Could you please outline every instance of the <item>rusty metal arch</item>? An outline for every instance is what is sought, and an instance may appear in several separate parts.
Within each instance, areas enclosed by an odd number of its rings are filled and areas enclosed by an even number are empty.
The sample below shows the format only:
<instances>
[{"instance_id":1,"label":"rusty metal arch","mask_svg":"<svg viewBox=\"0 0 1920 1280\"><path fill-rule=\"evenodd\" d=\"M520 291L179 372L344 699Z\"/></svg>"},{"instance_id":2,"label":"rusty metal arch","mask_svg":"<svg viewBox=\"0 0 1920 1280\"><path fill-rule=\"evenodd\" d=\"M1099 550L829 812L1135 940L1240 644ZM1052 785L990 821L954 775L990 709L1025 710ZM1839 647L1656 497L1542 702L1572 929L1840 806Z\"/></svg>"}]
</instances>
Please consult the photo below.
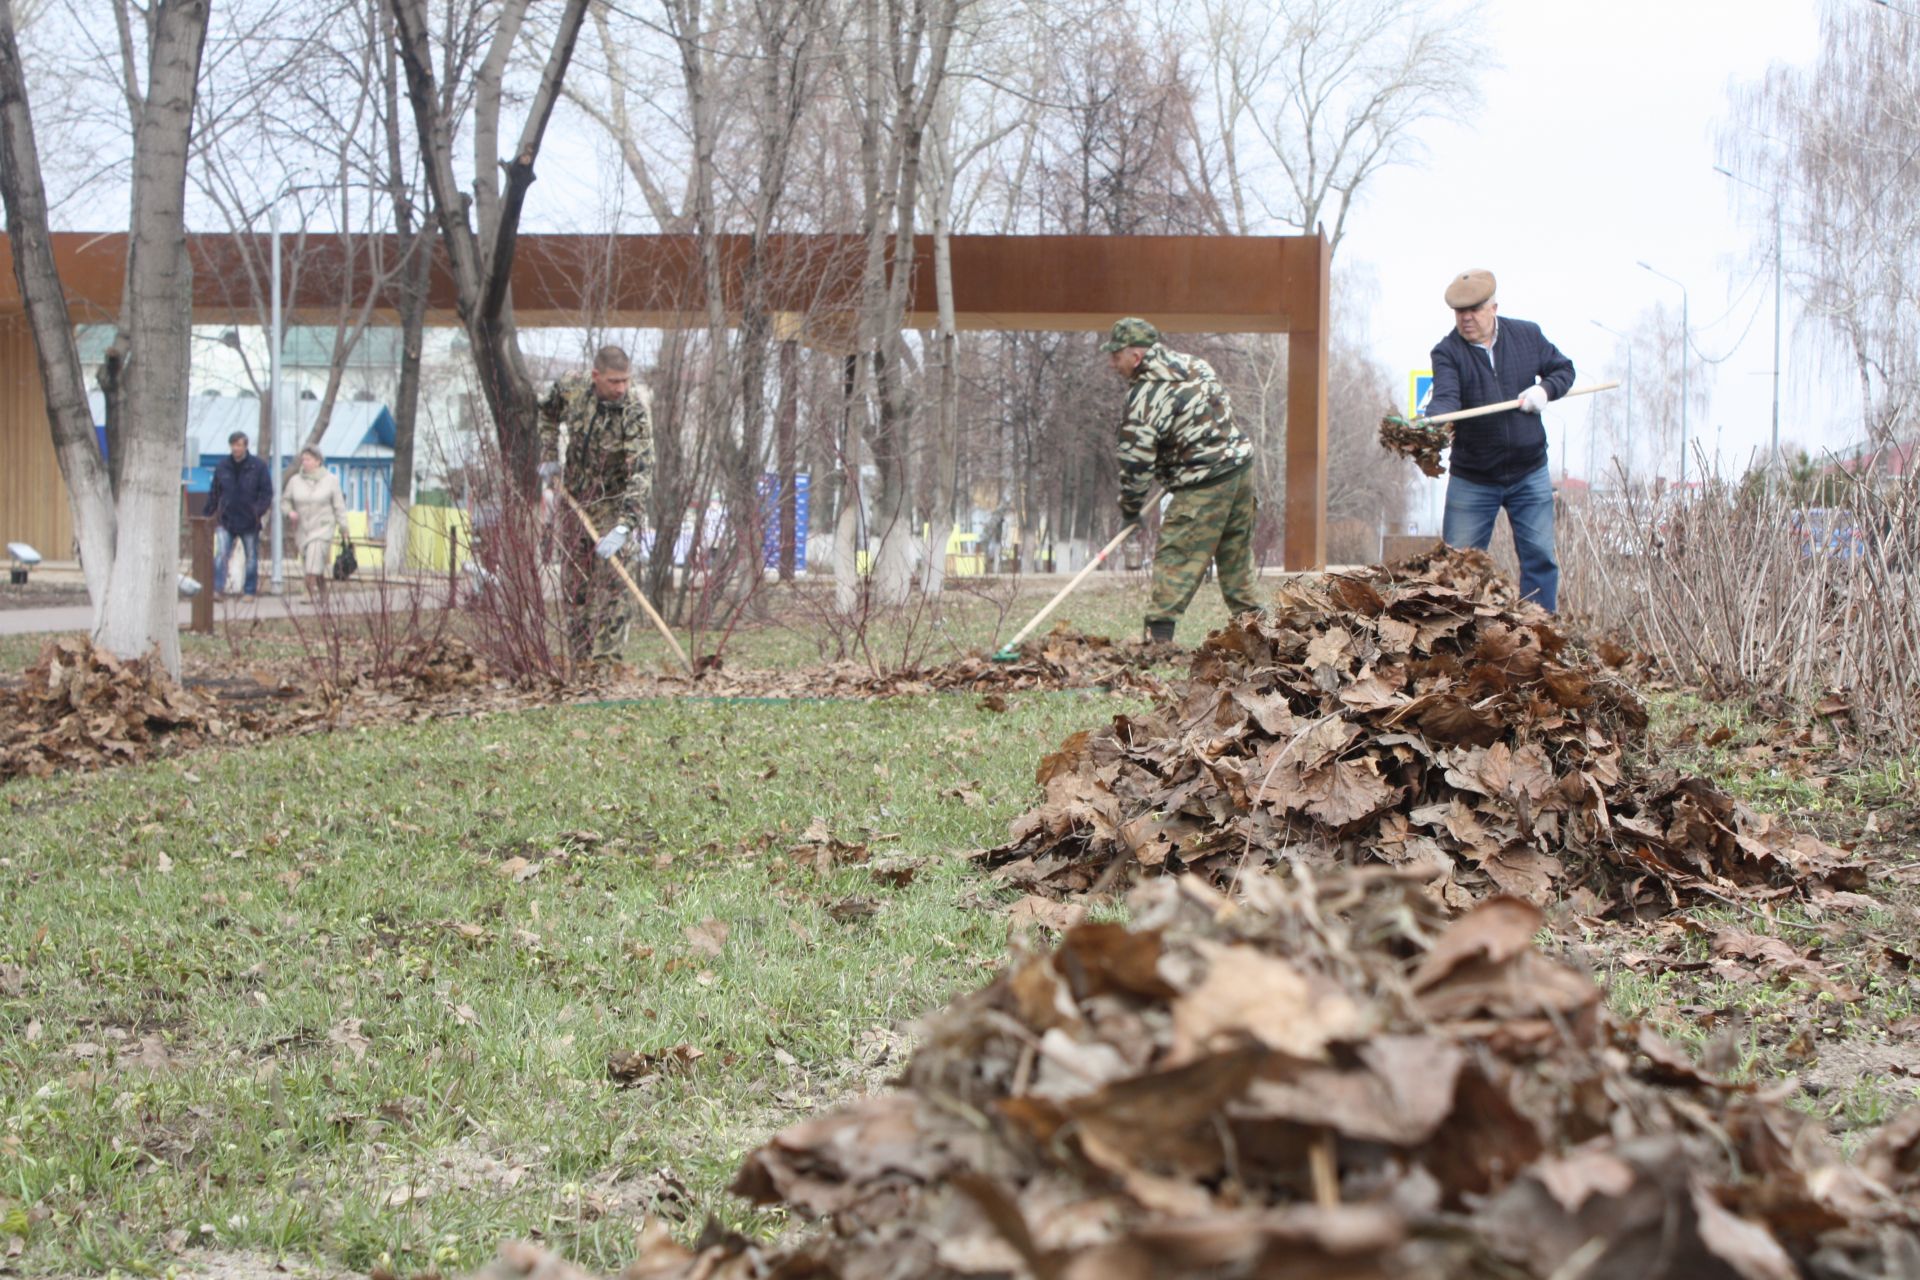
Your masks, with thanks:
<instances>
[{"instance_id":1,"label":"rusty metal arch","mask_svg":"<svg viewBox=\"0 0 1920 1280\"><path fill-rule=\"evenodd\" d=\"M1325 564L1329 251L1323 235L1292 237L1144 236L953 236L950 241L957 324L961 330L1104 330L1120 315L1144 315L1168 333L1285 333L1289 335L1284 565L1294 571ZM531 234L518 239L512 281L515 320L524 326L610 325L653 328L705 326L708 317L696 240L686 235L587 236ZM0 236L0 477L0 527L64 548L68 540L64 491L52 453L31 345L22 322L8 243ZM758 273L765 308L780 314L780 332L819 347L844 351L849 345L864 245L856 236L773 236ZM343 297L362 297L368 281L367 240L308 234L287 304L294 320L331 322ZM110 319L120 306L126 257L125 233L59 233L52 240L74 322ZM235 236L209 233L187 237L194 271L194 323L251 323L258 313L243 246ZM913 243L907 326L933 328L932 241L924 236ZM748 242L731 236L721 243L727 314L737 317ZM437 266L430 289L429 324L458 324L451 278ZM16 513L48 508L48 491L58 495L59 530L13 527L46 523ZM397 245L383 244L391 262Z\"/></svg>"}]
</instances>

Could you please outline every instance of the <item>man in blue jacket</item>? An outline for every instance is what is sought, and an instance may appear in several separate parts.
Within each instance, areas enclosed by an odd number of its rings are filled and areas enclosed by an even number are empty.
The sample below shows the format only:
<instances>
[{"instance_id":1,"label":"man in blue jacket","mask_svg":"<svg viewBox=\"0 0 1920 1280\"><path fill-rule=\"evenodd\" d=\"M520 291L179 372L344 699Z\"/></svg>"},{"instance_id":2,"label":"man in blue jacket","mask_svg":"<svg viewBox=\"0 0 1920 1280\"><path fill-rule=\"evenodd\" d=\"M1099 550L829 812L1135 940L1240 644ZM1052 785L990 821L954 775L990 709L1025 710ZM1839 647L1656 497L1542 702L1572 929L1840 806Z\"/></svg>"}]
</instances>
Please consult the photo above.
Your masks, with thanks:
<instances>
[{"instance_id":1,"label":"man in blue jacket","mask_svg":"<svg viewBox=\"0 0 1920 1280\"><path fill-rule=\"evenodd\" d=\"M217 597L225 588L233 545L237 539L244 550L243 592L248 599L256 596L258 587L260 523L273 503L273 481L266 461L249 454L247 434L235 431L229 438L230 457L221 460L215 468L212 485L201 515L218 517L212 587Z\"/></svg>"},{"instance_id":2,"label":"man in blue jacket","mask_svg":"<svg viewBox=\"0 0 1920 1280\"><path fill-rule=\"evenodd\" d=\"M1547 438L1540 414L1548 402L1566 395L1574 380L1574 365L1529 321L1499 317L1492 273L1474 269L1457 276L1445 291L1445 302L1454 311L1455 328L1432 349L1433 385L1427 412L1432 416L1518 399L1521 407L1455 423L1442 535L1448 546L1486 549L1501 508L1507 510L1519 558L1521 593L1551 611L1556 609L1559 571L1555 554L1554 499L1547 457Z\"/></svg>"}]
</instances>

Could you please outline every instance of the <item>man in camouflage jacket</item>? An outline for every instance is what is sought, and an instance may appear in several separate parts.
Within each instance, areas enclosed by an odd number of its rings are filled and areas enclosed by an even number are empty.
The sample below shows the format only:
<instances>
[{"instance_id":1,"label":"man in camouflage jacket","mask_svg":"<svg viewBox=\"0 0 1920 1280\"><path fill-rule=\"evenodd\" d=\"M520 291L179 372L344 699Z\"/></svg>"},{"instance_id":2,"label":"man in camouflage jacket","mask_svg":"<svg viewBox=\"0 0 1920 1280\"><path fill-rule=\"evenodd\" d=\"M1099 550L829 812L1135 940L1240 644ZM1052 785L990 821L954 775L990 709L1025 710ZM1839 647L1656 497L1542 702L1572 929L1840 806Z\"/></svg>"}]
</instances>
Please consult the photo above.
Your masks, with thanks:
<instances>
[{"instance_id":1,"label":"man in camouflage jacket","mask_svg":"<svg viewBox=\"0 0 1920 1280\"><path fill-rule=\"evenodd\" d=\"M1172 496L1163 517L1155 558L1146 630L1149 641L1171 642L1177 621L1197 591L1210 561L1216 565L1223 598L1233 614L1258 610L1252 552L1256 507L1251 468L1252 445L1235 424L1228 393L1206 360L1164 348L1153 324L1131 316L1116 323L1102 348L1115 372L1128 382L1126 411L1119 430L1120 513L1124 523L1138 523L1151 479L1157 478Z\"/></svg>"},{"instance_id":2,"label":"man in camouflage jacket","mask_svg":"<svg viewBox=\"0 0 1920 1280\"><path fill-rule=\"evenodd\" d=\"M590 540L563 498L555 518L562 522L562 593L568 604L567 631L570 650L576 663L607 663L616 660L628 610L624 586L610 568L595 572L594 561L619 554L641 524L648 501L654 462L650 417L645 402L633 382L629 357L620 347L606 346L597 351L591 374L559 379L541 405L542 475L553 477L580 503L602 535L598 543Z\"/></svg>"}]
</instances>

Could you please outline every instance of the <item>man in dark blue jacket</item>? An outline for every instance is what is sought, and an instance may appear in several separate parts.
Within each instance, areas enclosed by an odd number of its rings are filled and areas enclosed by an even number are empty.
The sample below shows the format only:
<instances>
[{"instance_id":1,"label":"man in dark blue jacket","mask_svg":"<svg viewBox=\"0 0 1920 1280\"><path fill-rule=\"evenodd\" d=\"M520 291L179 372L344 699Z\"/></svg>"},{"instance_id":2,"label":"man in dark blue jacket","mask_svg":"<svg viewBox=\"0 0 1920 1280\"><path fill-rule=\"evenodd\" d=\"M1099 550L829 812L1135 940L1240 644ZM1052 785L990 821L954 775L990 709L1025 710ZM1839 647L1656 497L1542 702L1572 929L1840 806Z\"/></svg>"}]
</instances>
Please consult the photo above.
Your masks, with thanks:
<instances>
[{"instance_id":1,"label":"man in dark blue jacket","mask_svg":"<svg viewBox=\"0 0 1920 1280\"><path fill-rule=\"evenodd\" d=\"M243 593L249 598L256 597L258 586L260 523L273 502L273 481L266 461L249 454L247 434L235 431L229 438L230 456L217 464L202 516L218 516L212 589L218 596L225 588L233 545L237 539L244 551Z\"/></svg>"},{"instance_id":2,"label":"man in dark blue jacket","mask_svg":"<svg viewBox=\"0 0 1920 1280\"><path fill-rule=\"evenodd\" d=\"M1555 552L1554 499L1547 457L1547 436L1540 415L1546 404L1565 395L1574 381L1574 365L1529 321L1498 317L1493 274L1473 269L1454 278L1444 296L1455 315L1455 328L1432 349L1433 386L1427 412L1431 416L1517 399L1521 407L1455 423L1442 536L1447 545L1486 549L1501 508L1507 510L1521 569L1520 592L1551 611L1556 608L1559 573Z\"/></svg>"}]
</instances>

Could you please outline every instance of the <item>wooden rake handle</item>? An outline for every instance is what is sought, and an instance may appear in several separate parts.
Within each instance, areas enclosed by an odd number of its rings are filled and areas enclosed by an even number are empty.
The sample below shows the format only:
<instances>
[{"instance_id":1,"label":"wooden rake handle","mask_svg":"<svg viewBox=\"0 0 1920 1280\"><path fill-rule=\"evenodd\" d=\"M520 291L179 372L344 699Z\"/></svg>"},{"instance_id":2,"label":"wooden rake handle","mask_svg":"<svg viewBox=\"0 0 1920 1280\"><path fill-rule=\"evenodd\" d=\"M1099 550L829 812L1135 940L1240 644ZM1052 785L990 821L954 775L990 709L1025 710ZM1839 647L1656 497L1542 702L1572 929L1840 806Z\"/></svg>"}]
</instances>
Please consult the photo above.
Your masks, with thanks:
<instances>
[{"instance_id":1,"label":"wooden rake handle","mask_svg":"<svg viewBox=\"0 0 1920 1280\"><path fill-rule=\"evenodd\" d=\"M1002 648L1000 652L1012 652L1051 612L1069 594L1139 527L1138 521L1127 525L1104 547Z\"/></svg>"},{"instance_id":2,"label":"wooden rake handle","mask_svg":"<svg viewBox=\"0 0 1920 1280\"><path fill-rule=\"evenodd\" d=\"M690 676L694 675L693 666L665 622L635 582L616 555L606 560L659 631ZM562 487L557 490L577 517L592 541L597 544L601 536L588 515L567 489Z\"/></svg>"},{"instance_id":3,"label":"wooden rake handle","mask_svg":"<svg viewBox=\"0 0 1920 1280\"><path fill-rule=\"evenodd\" d=\"M1521 402L1519 398L1488 405L1421 419L1426 423L1435 424L1454 422L1517 408ZM1572 388L1561 399L1595 393L1620 386L1618 379Z\"/></svg>"}]
</instances>

